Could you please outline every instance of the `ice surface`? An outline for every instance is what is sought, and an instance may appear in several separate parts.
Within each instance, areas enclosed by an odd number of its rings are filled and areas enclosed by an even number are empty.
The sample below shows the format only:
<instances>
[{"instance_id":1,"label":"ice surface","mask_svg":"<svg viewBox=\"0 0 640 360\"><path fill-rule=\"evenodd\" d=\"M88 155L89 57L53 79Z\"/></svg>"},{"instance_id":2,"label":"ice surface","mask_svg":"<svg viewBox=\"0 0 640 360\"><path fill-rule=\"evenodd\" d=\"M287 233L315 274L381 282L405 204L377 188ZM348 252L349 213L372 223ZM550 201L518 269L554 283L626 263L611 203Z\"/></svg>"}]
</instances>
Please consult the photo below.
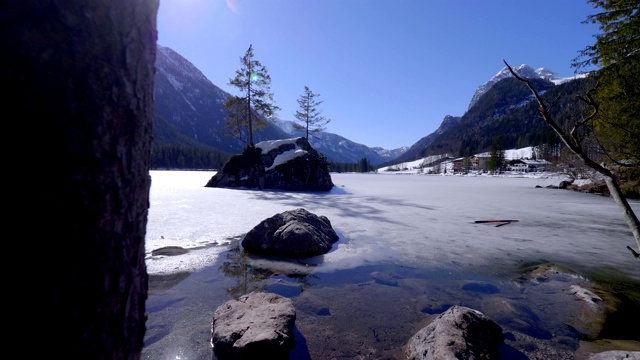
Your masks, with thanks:
<instances>
[{"instance_id":1,"label":"ice surface","mask_svg":"<svg viewBox=\"0 0 640 360\"><path fill-rule=\"evenodd\" d=\"M498 271L503 267L538 261L555 261L588 274L611 270L640 280L640 268L625 246L635 247L635 242L620 210L611 198L598 195L543 188L558 183L563 179L536 174L537 178L521 177L354 174L331 174L335 187L327 193L211 188L203 187L215 172L205 171L150 171L152 179L146 246L148 271L153 274L197 270L213 263L230 239L241 237L261 221L283 211L302 207L315 214L327 216L341 238L332 251L322 257L317 269L325 272L384 262L423 268L480 269ZM151 256L151 251L166 246L179 246L192 249L188 254L168 257ZM475 224L474 220L513 219L520 222L498 227L493 224ZM634 211L640 212L639 202L631 201Z\"/></svg>"}]
</instances>

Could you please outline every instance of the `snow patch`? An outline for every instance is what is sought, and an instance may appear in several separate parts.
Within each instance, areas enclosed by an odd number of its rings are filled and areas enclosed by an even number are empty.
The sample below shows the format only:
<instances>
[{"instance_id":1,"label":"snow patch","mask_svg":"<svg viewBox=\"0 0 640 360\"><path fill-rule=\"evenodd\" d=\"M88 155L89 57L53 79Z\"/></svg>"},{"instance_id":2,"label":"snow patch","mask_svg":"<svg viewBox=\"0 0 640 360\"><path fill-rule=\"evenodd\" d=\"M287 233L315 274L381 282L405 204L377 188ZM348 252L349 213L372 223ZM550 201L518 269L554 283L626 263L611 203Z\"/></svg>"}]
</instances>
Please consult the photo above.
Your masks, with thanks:
<instances>
[{"instance_id":1,"label":"snow patch","mask_svg":"<svg viewBox=\"0 0 640 360\"><path fill-rule=\"evenodd\" d=\"M298 138L291 138L289 139L274 140L262 141L255 145L256 147L261 149L262 150L262 154L266 154L270 152L272 150L281 146L281 145L288 144L292 144L296 145L296 140L297 142Z\"/></svg>"},{"instance_id":2,"label":"snow patch","mask_svg":"<svg viewBox=\"0 0 640 360\"><path fill-rule=\"evenodd\" d=\"M587 289L581 287L577 285L570 285L570 293L576 295L580 299L586 302L591 306L595 306L597 301L603 301L603 299L594 293Z\"/></svg>"},{"instance_id":3,"label":"snow patch","mask_svg":"<svg viewBox=\"0 0 640 360\"><path fill-rule=\"evenodd\" d=\"M279 165L283 164L295 158L303 155L307 153L307 151L300 149L294 149L287 151L280 154L275 158L273 164L269 167L265 168L267 171L272 169Z\"/></svg>"},{"instance_id":4,"label":"snow patch","mask_svg":"<svg viewBox=\"0 0 640 360\"><path fill-rule=\"evenodd\" d=\"M279 165L283 164L295 158L303 155L307 153L307 151L299 148L295 142L300 138L292 138L288 139L274 140L263 141L255 145L256 147L261 149L261 154L268 154L272 150L286 144L293 144L296 148L282 153L276 156L272 165L264 169L268 171L272 169Z\"/></svg>"}]
</instances>

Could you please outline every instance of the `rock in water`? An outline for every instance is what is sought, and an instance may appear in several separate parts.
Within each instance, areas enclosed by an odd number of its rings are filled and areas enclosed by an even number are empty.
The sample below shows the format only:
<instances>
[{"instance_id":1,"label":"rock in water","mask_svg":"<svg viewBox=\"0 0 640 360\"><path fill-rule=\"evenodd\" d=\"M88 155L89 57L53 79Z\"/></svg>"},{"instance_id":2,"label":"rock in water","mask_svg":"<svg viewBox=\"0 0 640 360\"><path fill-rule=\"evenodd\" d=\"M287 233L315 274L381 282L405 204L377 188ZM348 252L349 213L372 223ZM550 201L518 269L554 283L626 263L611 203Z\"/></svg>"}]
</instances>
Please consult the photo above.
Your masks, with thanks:
<instances>
[{"instance_id":1,"label":"rock in water","mask_svg":"<svg viewBox=\"0 0 640 360\"><path fill-rule=\"evenodd\" d=\"M276 294L263 292L253 292L243 296L236 300L231 300L219 306L215 311L212 324L212 342L216 356L221 359L288 359L287 354L295 345L293 331L296 315L295 309L291 300Z\"/></svg>"},{"instance_id":2,"label":"rock in water","mask_svg":"<svg viewBox=\"0 0 640 360\"><path fill-rule=\"evenodd\" d=\"M409 341L406 348L406 358L412 360L425 359L499 359L498 347L504 340L501 327L480 312L466 307L458 306L453 306L440 315L430 324L416 333Z\"/></svg>"},{"instance_id":3,"label":"rock in water","mask_svg":"<svg viewBox=\"0 0 640 360\"><path fill-rule=\"evenodd\" d=\"M296 258L307 258L327 253L339 239L328 218L316 215L302 208L298 208L278 214L264 220L247 233L241 243L244 249L248 252L263 255Z\"/></svg>"},{"instance_id":4,"label":"rock in water","mask_svg":"<svg viewBox=\"0 0 640 360\"><path fill-rule=\"evenodd\" d=\"M246 147L242 154L233 155L215 175L207 183L205 187L241 188L258 189L271 189L295 191L330 191L334 186L329 171L329 166L325 157L314 149L305 137L289 139L259 142L255 147Z\"/></svg>"}]
</instances>

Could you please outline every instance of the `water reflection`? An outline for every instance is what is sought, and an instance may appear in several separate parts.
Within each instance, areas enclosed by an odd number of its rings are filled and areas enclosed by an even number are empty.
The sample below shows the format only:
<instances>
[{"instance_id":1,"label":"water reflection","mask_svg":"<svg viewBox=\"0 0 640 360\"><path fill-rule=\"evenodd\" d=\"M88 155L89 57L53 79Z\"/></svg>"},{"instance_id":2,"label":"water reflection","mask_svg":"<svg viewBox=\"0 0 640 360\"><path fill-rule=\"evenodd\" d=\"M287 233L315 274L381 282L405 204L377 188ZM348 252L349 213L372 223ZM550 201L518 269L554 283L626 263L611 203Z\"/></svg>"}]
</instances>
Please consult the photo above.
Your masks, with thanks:
<instances>
[{"instance_id":1,"label":"water reflection","mask_svg":"<svg viewBox=\"0 0 640 360\"><path fill-rule=\"evenodd\" d=\"M623 331L631 323L640 321L638 285L626 279L599 279L598 296L617 307L605 309L607 322L589 323L589 317L577 313L581 311L588 315L587 307L579 311L580 300L569 291L571 285L589 286L593 284L585 278L557 265L541 263L527 264L509 271L501 269L499 276L461 271L457 272L412 267L389 263L380 263L332 272L321 272L321 258L301 260L262 257L248 254L236 243L231 249L221 254L214 267L188 277L167 292L153 293L149 300L150 309L145 352L150 360L154 355L181 352L200 359L212 358L211 348L204 345L210 340L211 315L216 308L231 298L237 298L252 291L269 291L292 299L296 310L295 337L296 346L289 354L290 359L358 358L402 359L403 347L410 337L434 318L455 304L477 309L503 327L505 342L500 350L503 357L513 359L572 358L586 340L591 340L599 331L603 336L638 344L638 335Z\"/></svg>"},{"instance_id":2,"label":"water reflection","mask_svg":"<svg viewBox=\"0 0 640 360\"><path fill-rule=\"evenodd\" d=\"M286 297L293 297L299 295L304 287L309 287L315 276L311 274L317 264L321 262L322 256L305 259L290 259L274 257L266 257L250 254L243 250L238 242L232 249L222 255L222 264L220 268L225 277L231 279L236 284L226 289L227 293L236 299L253 291L267 291L279 294Z\"/></svg>"}]
</instances>

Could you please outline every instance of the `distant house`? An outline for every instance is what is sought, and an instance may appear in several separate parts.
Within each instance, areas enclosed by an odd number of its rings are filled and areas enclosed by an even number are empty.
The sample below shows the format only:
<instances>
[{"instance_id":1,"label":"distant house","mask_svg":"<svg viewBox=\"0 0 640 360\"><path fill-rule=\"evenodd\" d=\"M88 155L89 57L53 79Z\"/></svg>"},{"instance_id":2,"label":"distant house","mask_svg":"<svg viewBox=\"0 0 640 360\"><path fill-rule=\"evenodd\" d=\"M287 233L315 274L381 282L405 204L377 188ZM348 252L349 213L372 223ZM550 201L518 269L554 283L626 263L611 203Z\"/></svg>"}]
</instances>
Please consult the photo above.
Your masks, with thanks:
<instances>
[{"instance_id":1,"label":"distant house","mask_svg":"<svg viewBox=\"0 0 640 360\"><path fill-rule=\"evenodd\" d=\"M491 159L491 154L487 152L486 153L482 153L474 155L471 159L472 167L473 169L478 170L488 170L488 165L490 157Z\"/></svg>"},{"instance_id":2,"label":"distant house","mask_svg":"<svg viewBox=\"0 0 640 360\"><path fill-rule=\"evenodd\" d=\"M515 160L510 160L507 165L507 171L522 172L527 172L528 168L528 166L525 161L526 160L520 159L513 159Z\"/></svg>"},{"instance_id":3,"label":"distant house","mask_svg":"<svg viewBox=\"0 0 640 360\"><path fill-rule=\"evenodd\" d=\"M548 167L550 163L545 160L539 160L519 159L509 160L507 170L511 171L522 172L534 172L545 171Z\"/></svg>"},{"instance_id":4,"label":"distant house","mask_svg":"<svg viewBox=\"0 0 640 360\"><path fill-rule=\"evenodd\" d=\"M452 160L452 169L454 173L459 173L464 171L464 158L457 158Z\"/></svg>"}]
</instances>

